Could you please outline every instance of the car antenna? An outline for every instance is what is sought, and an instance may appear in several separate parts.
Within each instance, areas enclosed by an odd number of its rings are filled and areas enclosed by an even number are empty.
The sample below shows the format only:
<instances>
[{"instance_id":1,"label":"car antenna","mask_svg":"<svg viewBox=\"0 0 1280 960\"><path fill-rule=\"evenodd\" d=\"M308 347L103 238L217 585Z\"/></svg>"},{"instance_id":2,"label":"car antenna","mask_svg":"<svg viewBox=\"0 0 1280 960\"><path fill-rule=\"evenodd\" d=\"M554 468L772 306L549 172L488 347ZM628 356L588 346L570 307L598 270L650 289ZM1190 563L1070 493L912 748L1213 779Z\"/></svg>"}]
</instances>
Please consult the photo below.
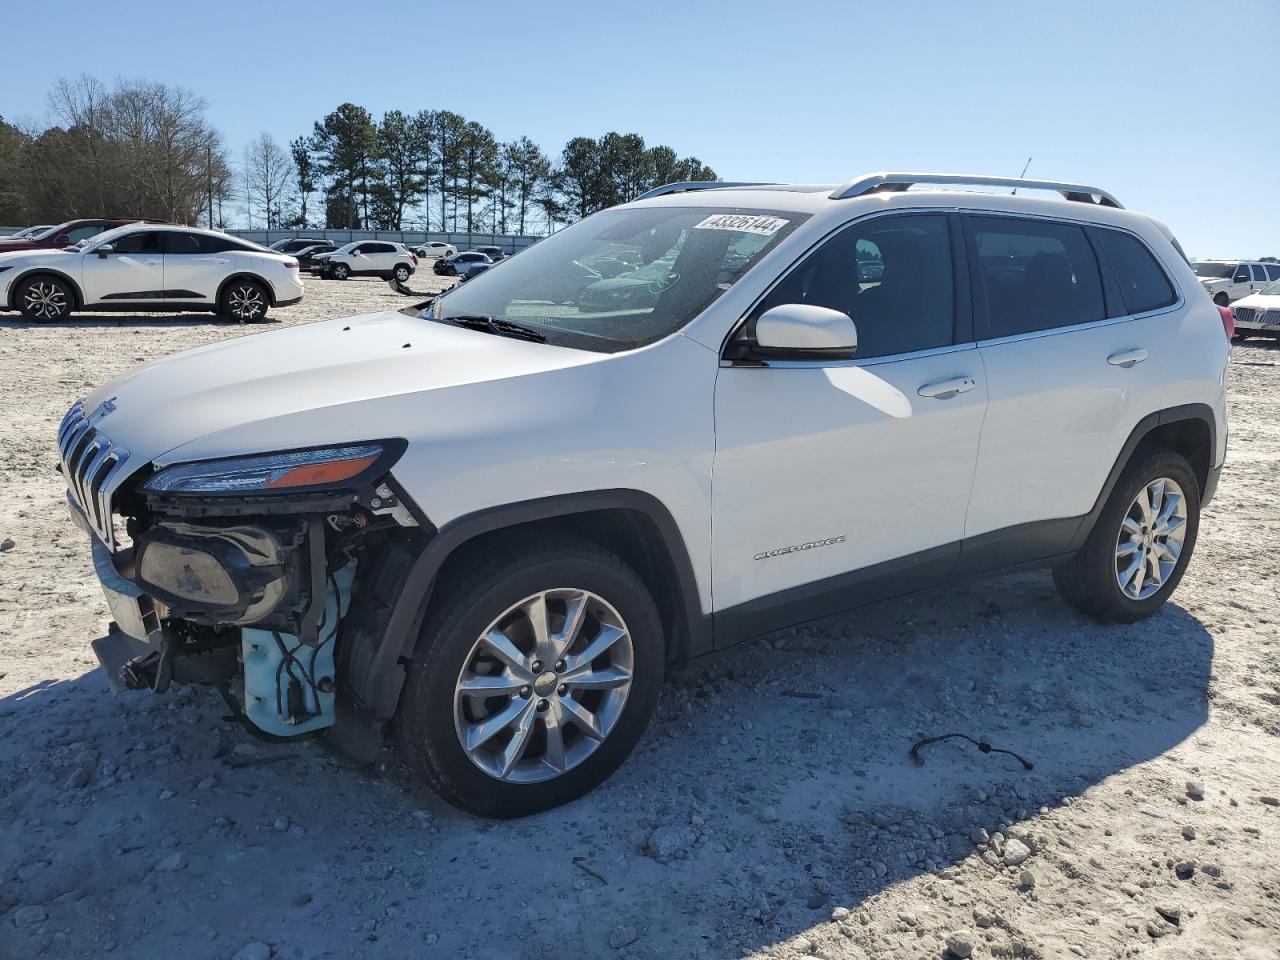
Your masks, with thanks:
<instances>
[{"instance_id":1,"label":"car antenna","mask_svg":"<svg viewBox=\"0 0 1280 960\"><path fill-rule=\"evenodd\" d=\"M1019 176L1019 180L1025 178L1025 175L1033 158L1029 156ZM1017 186L1012 191L1011 195L1016 195L1017 191Z\"/></svg>"}]
</instances>

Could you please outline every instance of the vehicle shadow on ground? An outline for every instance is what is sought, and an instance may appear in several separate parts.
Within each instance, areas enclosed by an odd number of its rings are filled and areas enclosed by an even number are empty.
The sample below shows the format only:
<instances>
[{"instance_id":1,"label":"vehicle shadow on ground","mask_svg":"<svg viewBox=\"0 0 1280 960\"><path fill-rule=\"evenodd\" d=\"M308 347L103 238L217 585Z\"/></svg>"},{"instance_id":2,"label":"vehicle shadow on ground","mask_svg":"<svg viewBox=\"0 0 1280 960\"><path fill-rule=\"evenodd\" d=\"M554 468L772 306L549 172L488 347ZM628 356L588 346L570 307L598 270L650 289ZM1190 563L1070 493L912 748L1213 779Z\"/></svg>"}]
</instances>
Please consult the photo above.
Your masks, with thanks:
<instances>
[{"instance_id":1,"label":"vehicle shadow on ground","mask_svg":"<svg viewBox=\"0 0 1280 960\"><path fill-rule=\"evenodd\" d=\"M53 329L117 329L124 326L143 328L188 327L199 324L210 324L229 327L242 326L247 330L267 329L280 322L269 313L265 319L245 324L210 314L192 311L187 313L163 314L122 313L118 315L108 313L80 314L73 315L70 319L53 322L30 321L8 317L0 317L0 330L5 329L21 330L28 329L48 330Z\"/></svg>"},{"instance_id":2,"label":"vehicle shadow on ground","mask_svg":"<svg viewBox=\"0 0 1280 960\"><path fill-rule=\"evenodd\" d=\"M829 934L832 908L859 909L872 895L921 873L944 870L975 852L975 832L1023 822L1117 773L1169 751L1204 723L1214 642L1202 623L1174 603L1141 625L1103 627L1087 622L1059 602L1046 575L1024 574L919 595L782 633L670 678L652 727L636 753L606 785L575 804L517 822L475 820L403 785L393 771L355 767L314 744L262 744L221 720L221 703L203 693L105 695L99 670L63 683L42 683L0 702L0 816L14 828L0 834L0 923L35 904L47 919L10 930L24 950L57 952L59 935L89 954L114 942L130 957L229 956L249 941L273 943L276 957L740 957L802 935ZM961 732L1026 756L1035 769L955 740L924 747L920 766L907 755L916 739Z\"/></svg>"}]
</instances>

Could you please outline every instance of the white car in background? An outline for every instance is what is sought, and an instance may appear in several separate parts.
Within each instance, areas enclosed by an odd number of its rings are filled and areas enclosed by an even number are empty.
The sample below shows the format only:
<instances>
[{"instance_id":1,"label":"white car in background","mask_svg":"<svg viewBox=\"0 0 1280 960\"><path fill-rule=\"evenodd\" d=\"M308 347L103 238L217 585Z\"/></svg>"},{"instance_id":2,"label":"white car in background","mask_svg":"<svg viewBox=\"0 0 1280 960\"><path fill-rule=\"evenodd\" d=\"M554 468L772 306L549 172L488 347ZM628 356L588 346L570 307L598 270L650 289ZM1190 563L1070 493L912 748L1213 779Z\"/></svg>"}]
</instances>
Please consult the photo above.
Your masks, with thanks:
<instances>
[{"instance_id":1,"label":"white car in background","mask_svg":"<svg viewBox=\"0 0 1280 960\"><path fill-rule=\"evenodd\" d=\"M1235 324L1236 339L1244 339L1250 335L1269 335L1273 337L1280 337L1280 279L1277 279L1257 292L1243 298L1233 304L1231 308Z\"/></svg>"},{"instance_id":2,"label":"white car in background","mask_svg":"<svg viewBox=\"0 0 1280 960\"><path fill-rule=\"evenodd\" d=\"M416 255L421 258L427 258L446 259L457 255L458 251L457 247L451 244L439 241L429 241L418 245L413 248Z\"/></svg>"},{"instance_id":3,"label":"white car in background","mask_svg":"<svg viewBox=\"0 0 1280 960\"><path fill-rule=\"evenodd\" d=\"M194 228L136 223L103 232L77 247L23 251L0 256L0 307L19 311L30 321L59 321L81 310L213 311L242 322L262 320L270 307L288 305L302 300L303 287L296 259L218 232Z\"/></svg>"},{"instance_id":4,"label":"white car in background","mask_svg":"<svg viewBox=\"0 0 1280 960\"><path fill-rule=\"evenodd\" d=\"M417 269L417 257L402 244L388 241L362 240L349 243L328 254L320 254L312 259L312 272L328 279L344 280L358 276L372 276L406 282Z\"/></svg>"},{"instance_id":5,"label":"white car in background","mask_svg":"<svg viewBox=\"0 0 1280 960\"><path fill-rule=\"evenodd\" d=\"M1271 282L1280 279L1280 264L1237 260L1204 260L1195 262L1194 269L1203 287L1217 305L1224 306L1260 290Z\"/></svg>"},{"instance_id":6,"label":"white car in background","mask_svg":"<svg viewBox=\"0 0 1280 960\"><path fill-rule=\"evenodd\" d=\"M13 240L27 239L33 237L38 234L50 229L54 225L38 225L29 227L1 237L0 239Z\"/></svg>"}]
</instances>

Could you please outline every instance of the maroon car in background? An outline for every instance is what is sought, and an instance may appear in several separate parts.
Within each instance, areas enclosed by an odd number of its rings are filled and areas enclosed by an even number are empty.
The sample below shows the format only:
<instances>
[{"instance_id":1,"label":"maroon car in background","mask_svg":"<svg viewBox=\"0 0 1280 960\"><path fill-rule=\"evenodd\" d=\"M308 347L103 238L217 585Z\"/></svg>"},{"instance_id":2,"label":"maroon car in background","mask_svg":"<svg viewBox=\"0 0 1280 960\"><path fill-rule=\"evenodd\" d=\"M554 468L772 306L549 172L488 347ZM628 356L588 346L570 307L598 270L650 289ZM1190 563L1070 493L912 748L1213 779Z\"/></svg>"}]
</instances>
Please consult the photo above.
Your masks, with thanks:
<instances>
[{"instance_id":1,"label":"maroon car in background","mask_svg":"<svg viewBox=\"0 0 1280 960\"><path fill-rule=\"evenodd\" d=\"M19 240L8 240L0 239L0 254L12 252L39 249L58 249L77 244L107 230L135 222L158 223L169 223L161 220L142 220L138 218L108 219L90 218L72 220L50 228L31 237Z\"/></svg>"}]
</instances>

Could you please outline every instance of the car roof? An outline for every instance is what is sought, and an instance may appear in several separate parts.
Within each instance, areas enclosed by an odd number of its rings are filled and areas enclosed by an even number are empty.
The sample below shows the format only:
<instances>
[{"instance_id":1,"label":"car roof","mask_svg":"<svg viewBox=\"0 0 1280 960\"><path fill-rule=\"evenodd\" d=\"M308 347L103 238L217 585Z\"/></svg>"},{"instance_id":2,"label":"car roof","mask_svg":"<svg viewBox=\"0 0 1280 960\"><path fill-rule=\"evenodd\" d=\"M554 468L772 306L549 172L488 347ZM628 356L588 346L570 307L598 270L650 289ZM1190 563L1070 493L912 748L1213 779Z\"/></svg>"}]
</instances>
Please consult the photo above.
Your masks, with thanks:
<instances>
[{"instance_id":1,"label":"car roof","mask_svg":"<svg viewBox=\"0 0 1280 960\"><path fill-rule=\"evenodd\" d=\"M277 255L278 252L250 241L221 232L202 228L168 224L149 223L142 221L131 221L98 234L91 238L95 246L105 239L123 235L134 232L170 232L191 233L219 238L231 239L265 253Z\"/></svg>"},{"instance_id":2,"label":"car roof","mask_svg":"<svg viewBox=\"0 0 1280 960\"><path fill-rule=\"evenodd\" d=\"M1168 230L1146 215L1122 208L1113 196L1100 188L1052 181L1037 181L979 175L881 173L861 175L843 184L722 183L666 185L626 205L750 209L810 215L817 223L842 222L875 210L925 207L1026 214L1115 225L1149 235L1153 228L1166 235ZM1051 199L1041 194L1051 190Z\"/></svg>"}]
</instances>

